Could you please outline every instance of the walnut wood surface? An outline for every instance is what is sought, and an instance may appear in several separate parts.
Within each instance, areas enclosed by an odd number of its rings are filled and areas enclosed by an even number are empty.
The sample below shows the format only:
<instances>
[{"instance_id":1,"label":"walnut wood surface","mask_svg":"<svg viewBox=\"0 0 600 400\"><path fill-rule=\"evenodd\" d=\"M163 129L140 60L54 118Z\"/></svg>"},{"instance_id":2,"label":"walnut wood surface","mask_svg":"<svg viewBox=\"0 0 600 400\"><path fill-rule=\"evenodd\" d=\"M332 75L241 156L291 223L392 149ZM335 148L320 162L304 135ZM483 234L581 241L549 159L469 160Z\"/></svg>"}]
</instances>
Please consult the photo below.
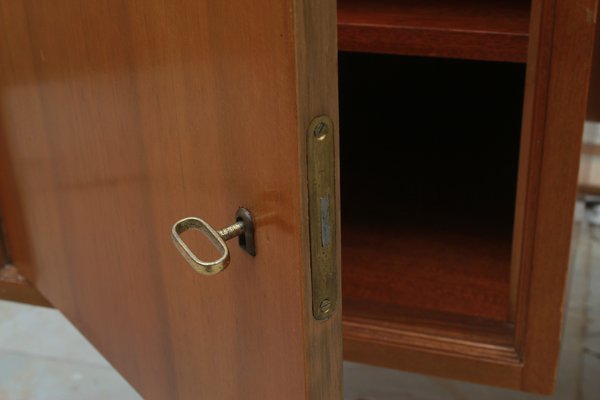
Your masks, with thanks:
<instances>
[{"instance_id":1,"label":"walnut wood surface","mask_svg":"<svg viewBox=\"0 0 600 400\"><path fill-rule=\"evenodd\" d=\"M338 0L338 14L339 46L340 50L410 55L433 56L485 60L520 62L526 62L527 52L530 4L528 0L452 0Z\"/></svg>"},{"instance_id":2,"label":"walnut wood surface","mask_svg":"<svg viewBox=\"0 0 600 400\"><path fill-rule=\"evenodd\" d=\"M9 166L10 180L2 179L3 204L15 205L3 210L11 240L18 243L12 257L25 276L60 309L146 399L268 399L341 398L340 379L341 369L339 317L317 325L310 320L310 288L306 287L308 268L305 225L306 216L302 150L304 133L297 124L308 124L313 112L335 114L335 8L332 1L247 1L223 2L188 0L130 2L14 1L0 3L0 157ZM171 243L170 228L175 221L186 216L199 216L218 227L231 223L238 206L248 207L255 217L257 257L251 258L230 241L232 264L223 274L208 278L192 271ZM307 106L307 86L316 70L327 89L310 88L320 103ZM314 52L329 47L330 69L316 63ZM300 39L298 25L311 25L313 16L323 12L323 20ZM313 54L310 63L298 68L306 52ZM293 16L302 3L311 8L304 14ZM338 351L324 351L329 344Z\"/></svg>"}]
</instances>

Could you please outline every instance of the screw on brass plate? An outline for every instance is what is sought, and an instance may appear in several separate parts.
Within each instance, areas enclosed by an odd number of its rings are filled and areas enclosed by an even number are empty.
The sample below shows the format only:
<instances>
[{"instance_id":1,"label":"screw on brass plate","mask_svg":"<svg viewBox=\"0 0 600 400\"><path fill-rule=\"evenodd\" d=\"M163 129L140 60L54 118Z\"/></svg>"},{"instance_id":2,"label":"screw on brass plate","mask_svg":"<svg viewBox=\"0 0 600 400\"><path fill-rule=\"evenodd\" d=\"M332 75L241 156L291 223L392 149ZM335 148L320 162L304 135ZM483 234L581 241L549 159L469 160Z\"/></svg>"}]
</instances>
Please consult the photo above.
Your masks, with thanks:
<instances>
[{"instance_id":1,"label":"screw on brass plate","mask_svg":"<svg viewBox=\"0 0 600 400\"><path fill-rule=\"evenodd\" d=\"M332 304L332 302L328 299L324 299L320 304L320 310L324 313L326 313L330 311Z\"/></svg>"},{"instance_id":2,"label":"screw on brass plate","mask_svg":"<svg viewBox=\"0 0 600 400\"><path fill-rule=\"evenodd\" d=\"M315 137L319 140L323 140L327 135L330 131L330 122L329 118L318 118L317 120L313 122L313 133Z\"/></svg>"}]
</instances>

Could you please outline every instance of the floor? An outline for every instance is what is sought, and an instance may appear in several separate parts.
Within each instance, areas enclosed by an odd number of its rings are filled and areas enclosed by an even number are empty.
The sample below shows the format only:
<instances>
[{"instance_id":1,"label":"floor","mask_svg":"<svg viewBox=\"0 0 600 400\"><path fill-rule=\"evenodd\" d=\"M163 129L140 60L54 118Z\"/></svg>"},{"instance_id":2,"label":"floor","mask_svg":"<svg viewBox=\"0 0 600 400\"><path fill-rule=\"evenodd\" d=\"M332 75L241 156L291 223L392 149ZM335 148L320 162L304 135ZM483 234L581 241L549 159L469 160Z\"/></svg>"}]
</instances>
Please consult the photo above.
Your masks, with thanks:
<instances>
[{"instance_id":1,"label":"floor","mask_svg":"<svg viewBox=\"0 0 600 400\"><path fill-rule=\"evenodd\" d=\"M526 400L541 399L600 400L600 226L594 226L587 222L600 214L600 209L584 211L583 203L579 203L574 235L569 297L557 392L551 397L535 396L506 390L377 368L345 362L345 400L388 400L395 399L418 400L442 399L455 400L482 399ZM55 310L0 301L0 400L126 400L141 399L136 393L87 341Z\"/></svg>"}]
</instances>

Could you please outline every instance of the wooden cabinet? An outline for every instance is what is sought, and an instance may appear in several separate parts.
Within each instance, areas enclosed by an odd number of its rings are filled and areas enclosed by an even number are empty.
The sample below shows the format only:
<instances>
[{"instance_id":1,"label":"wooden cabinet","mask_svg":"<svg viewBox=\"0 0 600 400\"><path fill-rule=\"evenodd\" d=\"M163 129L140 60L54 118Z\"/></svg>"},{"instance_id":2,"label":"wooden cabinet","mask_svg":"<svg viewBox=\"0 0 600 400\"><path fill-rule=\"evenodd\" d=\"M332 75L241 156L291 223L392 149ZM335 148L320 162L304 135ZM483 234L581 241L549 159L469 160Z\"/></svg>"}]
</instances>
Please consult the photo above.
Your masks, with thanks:
<instances>
[{"instance_id":1,"label":"wooden cabinet","mask_svg":"<svg viewBox=\"0 0 600 400\"><path fill-rule=\"evenodd\" d=\"M373 0L324 0L211 2L193 0L86 3L64 0L35 3L16 1L0 4L0 117L1 207L9 253L0 276L0 296L35 303L48 301L63 312L145 398L341 399L342 359L541 393L552 392L558 355L579 155L596 30L597 0ZM171 225L185 216L199 216L218 228L232 223L238 207L249 208L255 220L256 257L248 255L229 242L232 261L228 269L210 278L190 269L170 241ZM312 208L314 194L309 177L311 121L322 114L333 119L334 169L335 184L331 194L334 225L312 231L311 224L324 224L326 209ZM328 276L337 276L335 308L325 321L313 317L313 276L321 264L318 245L335 253ZM208 241L186 235L196 255L215 256Z\"/></svg>"},{"instance_id":2,"label":"wooden cabinet","mask_svg":"<svg viewBox=\"0 0 600 400\"><path fill-rule=\"evenodd\" d=\"M344 356L351 360L530 391L547 392L552 390L560 340L562 309L580 145L594 37L595 11L595 3L527 1L341 1L339 5L339 44L345 52L340 55L342 257L344 310Z\"/></svg>"}]
</instances>

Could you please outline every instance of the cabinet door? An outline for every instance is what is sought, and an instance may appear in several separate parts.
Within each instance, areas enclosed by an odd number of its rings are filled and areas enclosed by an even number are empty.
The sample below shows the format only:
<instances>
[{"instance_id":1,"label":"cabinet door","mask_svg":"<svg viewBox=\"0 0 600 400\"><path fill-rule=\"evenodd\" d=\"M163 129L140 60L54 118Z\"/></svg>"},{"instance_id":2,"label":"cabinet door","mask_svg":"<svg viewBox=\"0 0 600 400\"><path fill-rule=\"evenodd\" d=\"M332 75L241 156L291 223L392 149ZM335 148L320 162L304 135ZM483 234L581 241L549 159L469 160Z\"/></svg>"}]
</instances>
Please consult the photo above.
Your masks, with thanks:
<instances>
[{"instance_id":1,"label":"cabinet door","mask_svg":"<svg viewBox=\"0 0 600 400\"><path fill-rule=\"evenodd\" d=\"M2 171L2 209L13 264L51 303L65 314L145 399L262 399L341 398L341 306L327 320L315 321L312 309L306 155L307 130L313 117L327 113L335 122L337 109L335 3L331 0L239 1L169 0L81 2L77 0L37 1L18 0L0 3L0 133ZM231 224L239 207L250 209L255 223L256 257L251 257L230 240L231 266L215 276L203 276L191 269L171 241L171 228L178 219L196 215L218 228ZM184 236L201 258L215 257L214 249L200 236Z\"/></svg>"}]
</instances>

